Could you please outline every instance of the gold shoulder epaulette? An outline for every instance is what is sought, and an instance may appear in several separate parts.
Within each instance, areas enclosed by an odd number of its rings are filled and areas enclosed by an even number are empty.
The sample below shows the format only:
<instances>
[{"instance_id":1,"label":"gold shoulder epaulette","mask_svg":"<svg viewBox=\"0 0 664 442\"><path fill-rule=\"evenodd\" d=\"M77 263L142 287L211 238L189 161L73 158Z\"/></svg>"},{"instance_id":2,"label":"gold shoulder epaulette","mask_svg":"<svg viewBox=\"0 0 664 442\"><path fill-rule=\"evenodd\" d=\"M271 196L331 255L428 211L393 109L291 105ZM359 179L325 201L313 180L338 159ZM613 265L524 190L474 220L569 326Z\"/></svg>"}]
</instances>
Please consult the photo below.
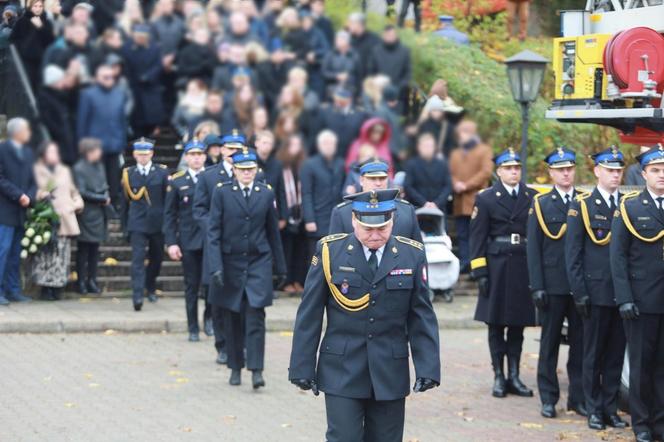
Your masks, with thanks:
<instances>
[{"instance_id":1,"label":"gold shoulder epaulette","mask_svg":"<svg viewBox=\"0 0 664 442\"><path fill-rule=\"evenodd\" d=\"M479 190L478 194L480 194L484 192L489 189L491 188L489 187Z\"/></svg>"},{"instance_id":2,"label":"gold shoulder epaulette","mask_svg":"<svg viewBox=\"0 0 664 442\"><path fill-rule=\"evenodd\" d=\"M337 204L336 207L338 208L343 207L351 203L349 202L351 201L344 201L342 202Z\"/></svg>"},{"instance_id":3,"label":"gold shoulder epaulette","mask_svg":"<svg viewBox=\"0 0 664 442\"><path fill-rule=\"evenodd\" d=\"M163 164L157 164L160 168L165 169L169 168L168 167L167 165Z\"/></svg>"},{"instance_id":4,"label":"gold shoulder epaulette","mask_svg":"<svg viewBox=\"0 0 664 442\"><path fill-rule=\"evenodd\" d=\"M579 194L575 196L575 200L578 201L584 200L590 197L592 193L590 192L579 192Z\"/></svg>"},{"instance_id":5,"label":"gold shoulder epaulette","mask_svg":"<svg viewBox=\"0 0 664 442\"><path fill-rule=\"evenodd\" d=\"M395 236L396 240L405 244L407 244L420 250L424 250L424 245L421 243L415 240L405 237L399 236Z\"/></svg>"},{"instance_id":6,"label":"gold shoulder epaulette","mask_svg":"<svg viewBox=\"0 0 664 442\"><path fill-rule=\"evenodd\" d=\"M186 171L182 170L170 175L169 179L173 180L182 176L186 173Z\"/></svg>"},{"instance_id":7,"label":"gold shoulder epaulette","mask_svg":"<svg viewBox=\"0 0 664 442\"><path fill-rule=\"evenodd\" d=\"M342 239L346 238L349 234L347 233L336 233L338 234L334 234L328 235L320 239L320 243L322 244Z\"/></svg>"},{"instance_id":8,"label":"gold shoulder epaulette","mask_svg":"<svg viewBox=\"0 0 664 442\"><path fill-rule=\"evenodd\" d=\"M632 191L623 195L620 202L637 197L641 192L639 191Z\"/></svg>"}]
</instances>

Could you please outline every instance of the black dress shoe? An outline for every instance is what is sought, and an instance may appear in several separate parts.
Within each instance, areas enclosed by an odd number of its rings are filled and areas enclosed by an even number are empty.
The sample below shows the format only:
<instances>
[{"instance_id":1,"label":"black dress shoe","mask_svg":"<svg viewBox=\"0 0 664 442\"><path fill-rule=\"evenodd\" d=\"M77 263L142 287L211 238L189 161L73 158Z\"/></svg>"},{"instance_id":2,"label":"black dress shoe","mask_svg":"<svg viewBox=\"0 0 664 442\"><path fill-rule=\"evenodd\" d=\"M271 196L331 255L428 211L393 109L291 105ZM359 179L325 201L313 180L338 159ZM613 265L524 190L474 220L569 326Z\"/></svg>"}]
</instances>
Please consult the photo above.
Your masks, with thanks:
<instances>
[{"instance_id":1,"label":"black dress shoe","mask_svg":"<svg viewBox=\"0 0 664 442\"><path fill-rule=\"evenodd\" d=\"M88 293L88 290L86 285L84 282L84 281L79 280L77 283L77 292L82 295L84 295Z\"/></svg>"},{"instance_id":2,"label":"black dress shoe","mask_svg":"<svg viewBox=\"0 0 664 442\"><path fill-rule=\"evenodd\" d=\"M133 305L135 311L141 311L143 304L143 302L134 302Z\"/></svg>"},{"instance_id":3,"label":"black dress shoe","mask_svg":"<svg viewBox=\"0 0 664 442\"><path fill-rule=\"evenodd\" d=\"M541 411L541 415L546 418L555 418L557 413L556 412L555 405L551 404L542 404Z\"/></svg>"},{"instance_id":4,"label":"black dress shoe","mask_svg":"<svg viewBox=\"0 0 664 442\"><path fill-rule=\"evenodd\" d=\"M252 373L252 383L253 389L257 389L265 386L265 381L262 375L262 370L253 370Z\"/></svg>"},{"instance_id":5,"label":"black dress shoe","mask_svg":"<svg viewBox=\"0 0 664 442\"><path fill-rule=\"evenodd\" d=\"M62 298L62 293L63 289L59 287L55 287L51 289L51 291L53 300L61 300Z\"/></svg>"},{"instance_id":6,"label":"black dress shoe","mask_svg":"<svg viewBox=\"0 0 664 442\"><path fill-rule=\"evenodd\" d=\"M524 385L521 380L517 377L512 377L507 380L507 393L523 397L533 397L533 391Z\"/></svg>"},{"instance_id":7,"label":"black dress shoe","mask_svg":"<svg viewBox=\"0 0 664 442\"><path fill-rule=\"evenodd\" d=\"M212 320L213 319L209 318L204 320L204 333L208 336L213 336L214 332Z\"/></svg>"},{"instance_id":8,"label":"black dress shoe","mask_svg":"<svg viewBox=\"0 0 664 442\"><path fill-rule=\"evenodd\" d=\"M587 410L584 404L582 403L574 403L568 402L567 405L567 410L569 411L573 411L577 414L581 416L586 417L588 416Z\"/></svg>"},{"instance_id":9,"label":"black dress shoe","mask_svg":"<svg viewBox=\"0 0 664 442\"><path fill-rule=\"evenodd\" d=\"M235 386L237 386L241 384L241 371L239 370L232 370L231 375L229 379L229 384Z\"/></svg>"},{"instance_id":10,"label":"black dress shoe","mask_svg":"<svg viewBox=\"0 0 664 442\"><path fill-rule=\"evenodd\" d=\"M644 431L646 432L640 432L635 434L635 441L638 442L653 442L653 438L650 432Z\"/></svg>"},{"instance_id":11,"label":"black dress shoe","mask_svg":"<svg viewBox=\"0 0 664 442\"><path fill-rule=\"evenodd\" d=\"M199 334L198 332L191 332L190 331L188 340L191 342L198 342L200 341Z\"/></svg>"},{"instance_id":12,"label":"black dress shoe","mask_svg":"<svg viewBox=\"0 0 664 442\"><path fill-rule=\"evenodd\" d=\"M148 293L147 297L149 302L154 303L156 303L158 299L156 294L154 293Z\"/></svg>"},{"instance_id":13,"label":"black dress shoe","mask_svg":"<svg viewBox=\"0 0 664 442\"><path fill-rule=\"evenodd\" d=\"M500 373L495 375L494 384L492 390L492 397L502 398L506 397L507 393L507 389L505 377Z\"/></svg>"},{"instance_id":14,"label":"black dress shoe","mask_svg":"<svg viewBox=\"0 0 664 442\"><path fill-rule=\"evenodd\" d=\"M87 287L88 293L96 294L100 294L101 292L100 288L98 287L97 283L94 279L90 279L87 283Z\"/></svg>"},{"instance_id":15,"label":"black dress shoe","mask_svg":"<svg viewBox=\"0 0 664 442\"><path fill-rule=\"evenodd\" d=\"M218 352L218 355L216 359L216 363L222 365L223 365L227 364L228 360L228 356L226 352L222 350Z\"/></svg>"},{"instance_id":16,"label":"black dress shoe","mask_svg":"<svg viewBox=\"0 0 664 442\"><path fill-rule=\"evenodd\" d=\"M40 298L45 301L51 301L55 300L53 297L52 287L47 287L43 286L45 287L41 287L40 294Z\"/></svg>"},{"instance_id":17,"label":"black dress shoe","mask_svg":"<svg viewBox=\"0 0 664 442\"><path fill-rule=\"evenodd\" d=\"M604 420L605 424L611 427L616 428L626 428L628 427L628 423L622 419L619 415L615 414L608 414L610 415L605 415L605 419Z\"/></svg>"},{"instance_id":18,"label":"black dress shoe","mask_svg":"<svg viewBox=\"0 0 664 442\"><path fill-rule=\"evenodd\" d=\"M596 414L590 414L588 417L588 426L590 429L597 430L603 430L605 429L605 425L603 420L602 417Z\"/></svg>"}]
</instances>

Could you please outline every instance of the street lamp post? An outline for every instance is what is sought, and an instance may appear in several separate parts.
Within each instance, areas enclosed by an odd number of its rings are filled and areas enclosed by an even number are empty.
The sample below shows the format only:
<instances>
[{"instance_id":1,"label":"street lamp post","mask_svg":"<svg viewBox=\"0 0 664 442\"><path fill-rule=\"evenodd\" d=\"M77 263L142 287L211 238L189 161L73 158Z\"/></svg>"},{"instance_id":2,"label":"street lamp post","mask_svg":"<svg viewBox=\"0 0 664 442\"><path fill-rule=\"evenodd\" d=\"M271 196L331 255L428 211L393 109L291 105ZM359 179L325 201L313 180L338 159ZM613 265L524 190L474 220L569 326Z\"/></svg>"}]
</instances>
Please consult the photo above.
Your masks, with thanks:
<instances>
[{"instance_id":1,"label":"street lamp post","mask_svg":"<svg viewBox=\"0 0 664 442\"><path fill-rule=\"evenodd\" d=\"M522 117L521 158L522 163L524 180L527 180L527 151L529 116L529 106L537 98L541 85L548 60L536 53L529 50L525 50L505 60L510 87L512 95L515 101L521 105Z\"/></svg>"}]
</instances>

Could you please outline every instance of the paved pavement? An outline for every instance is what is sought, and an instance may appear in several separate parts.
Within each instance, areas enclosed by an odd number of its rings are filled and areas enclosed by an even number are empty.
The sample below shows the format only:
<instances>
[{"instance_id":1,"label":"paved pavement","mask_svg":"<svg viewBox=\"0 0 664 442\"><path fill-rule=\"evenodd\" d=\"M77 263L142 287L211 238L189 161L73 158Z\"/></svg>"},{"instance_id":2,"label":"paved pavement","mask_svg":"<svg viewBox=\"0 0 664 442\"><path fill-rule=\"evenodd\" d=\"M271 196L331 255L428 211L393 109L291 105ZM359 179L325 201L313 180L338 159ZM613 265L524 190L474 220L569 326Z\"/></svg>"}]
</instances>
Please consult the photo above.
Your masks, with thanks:
<instances>
[{"instance_id":1,"label":"paved pavement","mask_svg":"<svg viewBox=\"0 0 664 442\"><path fill-rule=\"evenodd\" d=\"M205 338L199 343L188 343L184 333L127 334L109 332L92 334L0 334L0 390L0 441L198 441L322 441L325 428L323 398L300 392L286 381L291 338L288 332L269 332L267 342L267 388L254 393L248 384L249 376L245 371L243 386L233 388L227 384L228 370L215 364L211 338ZM484 330L441 330L443 382L441 387L429 392L410 396L407 401L405 441L478 441L627 440L630 432L610 430L598 433L588 430L582 418L563 412L556 420L545 420L538 415L538 398L517 398L497 399L490 397L491 377ZM537 343L537 329L528 329L526 336L522 375L527 385L534 386Z\"/></svg>"},{"instance_id":2,"label":"paved pavement","mask_svg":"<svg viewBox=\"0 0 664 442\"><path fill-rule=\"evenodd\" d=\"M186 331L186 320L183 298L162 298L155 304L145 302L142 312L137 313L133 311L131 300L127 298L84 298L53 302L35 301L28 303L14 303L7 307L0 307L0 333L102 332L108 329L125 332L179 332ZM480 324L472 320L476 298L466 296L456 298L453 303L435 302L435 306L441 328L457 328L480 327ZM286 297L275 300L274 305L267 310L267 326L269 331L291 330L299 301L298 297ZM203 305L202 300L199 304L199 314L202 315Z\"/></svg>"}]
</instances>

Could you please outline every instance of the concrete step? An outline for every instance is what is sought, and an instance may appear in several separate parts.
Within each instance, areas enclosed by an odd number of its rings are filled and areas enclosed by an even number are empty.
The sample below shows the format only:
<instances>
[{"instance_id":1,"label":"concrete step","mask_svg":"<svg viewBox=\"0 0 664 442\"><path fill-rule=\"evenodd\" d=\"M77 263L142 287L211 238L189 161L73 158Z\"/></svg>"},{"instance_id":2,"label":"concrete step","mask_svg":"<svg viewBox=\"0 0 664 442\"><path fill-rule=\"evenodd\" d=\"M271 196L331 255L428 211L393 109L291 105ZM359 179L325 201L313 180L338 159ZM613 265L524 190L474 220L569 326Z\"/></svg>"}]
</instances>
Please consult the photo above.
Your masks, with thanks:
<instances>
[{"instance_id":1,"label":"concrete step","mask_svg":"<svg viewBox=\"0 0 664 442\"><path fill-rule=\"evenodd\" d=\"M103 291L115 292L120 291L131 291L131 279L129 275L126 275L102 276L98 277L98 284ZM161 276L157 278L157 289L168 292L173 291L182 293L184 290L184 281L182 276Z\"/></svg>"},{"instance_id":2,"label":"concrete step","mask_svg":"<svg viewBox=\"0 0 664 442\"><path fill-rule=\"evenodd\" d=\"M127 261L120 261L115 265L108 265L101 261L98 266L98 276L126 276L130 275L131 267L131 262ZM162 264L160 276L182 276L183 274L182 266L181 262L169 261L165 260ZM75 270L75 259L72 259L71 270Z\"/></svg>"}]
</instances>

